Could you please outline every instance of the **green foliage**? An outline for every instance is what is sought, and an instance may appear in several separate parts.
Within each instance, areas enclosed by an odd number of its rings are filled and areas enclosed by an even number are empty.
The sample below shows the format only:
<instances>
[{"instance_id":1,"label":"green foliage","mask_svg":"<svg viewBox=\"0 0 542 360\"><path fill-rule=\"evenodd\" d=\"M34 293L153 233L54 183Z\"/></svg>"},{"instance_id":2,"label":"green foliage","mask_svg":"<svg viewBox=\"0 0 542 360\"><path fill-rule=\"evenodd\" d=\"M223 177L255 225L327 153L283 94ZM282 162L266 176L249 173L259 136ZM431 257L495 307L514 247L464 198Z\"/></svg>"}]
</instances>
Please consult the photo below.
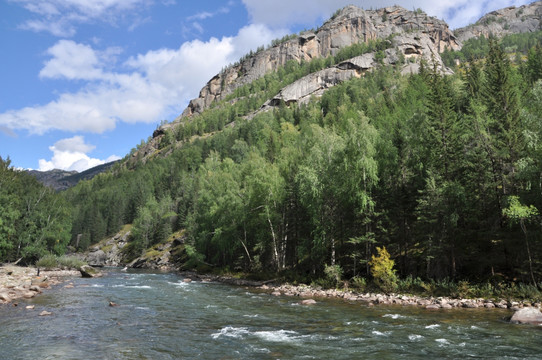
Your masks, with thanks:
<instances>
[{"instance_id":1,"label":"green foliage","mask_svg":"<svg viewBox=\"0 0 542 360\"><path fill-rule=\"evenodd\" d=\"M52 254L47 254L43 256L36 262L36 267L46 269L48 270L57 268L58 266L58 260L56 256Z\"/></svg>"},{"instance_id":2,"label":"green foliage","mask_svg":"<svg viewBox=\"0 0 542 360\"><path fill-rule=\"evenodd\" d=\"M371 267L371 273L375 282L379 287L383 291L387 293L392 292L397 289L397 279L396 272L393 268L396 263L391 259L389 254L385 247L376 247L377 252L378 256L373 255L371 260L369 264Z\"/></svg>"},{"instance_id":3,"label":"green foliage","mask_svg":"<svg viewBox=\"0 0 542 360\"><path fill-rule=\"evenodd\" d=\"M57 194L52 189L42 186L32 175L10 168L10 159L4 160L0 157L0 262L7 261L14 261L20 258L27 264L32 263L49 252L56 254L63 254L70 239L71 221L71 215L70 206Z\"/></svg>"},{"instance_id":4,"label":"green foliage","mask_svg":"<svg viewBox=\"0 0 542 360\"><path fill-rule=\"evenodd\" d=\"M364 292L365 291L367 287L367 283L366 278L358 276L354 276L350 281L350 286L357 291L362 292Z\"/></svg>"},{"instance_id":5,"label":"green foliage","mask_svg":"<svg viewBox=\"0 0 542 360\"><path fill-rule=\"evenodd\" d=\"M60 256L57 256L53 254L46 254L39 259L35 264L37 268L46 269L48 270L61 268L62 269L78 269L86 263L74 256L68 256L64 255Z\"/></svg>"},{"instance_id":6,"label":"green foliage","mask_svg":"<svg viewBox=\"0 0 542 360\"><path fill-rule=\"evenodd\" d=\"M325 274L328 281L335 287L339 285L341 281L343 275L343 271L341 267L337 264L333 265L327 265L326 263L324 270L324 274Z\"/></svg>"},{"instance_id":7,"label":"green foliage","mask_svg":"<svg viewBox=\"0 0 542 360\"><path fill-rule=\"evenodd\" d=\"M340 267L344 278L364 279L371 275L371 257L376 247L389 249L396 262L376 277L374 281L390 292L396 287L403 291L472 296L496 290L494 273L506 281L536 282L542 272L539 230L524 218L526 236L517 218L508 216L506 199L513 195L539 210L542 206L540 177L542 172L542 82L533 80L538 64L534 54L522 67L510 61L508 56L494 40L476 39L466 45L464 57L484 59L468 63L463 74L443 76L433 64L423 64L420 75L403 76L393 67L384 67L331 88L322 97L300 106L283 104L271 111L244 118L286 85L307 74L366 51L385 51L388 41L345 48L333 57L298 63L290 61L284 67L239 88L225 101L171 129L174 137L165 141L161 155L140 162L133 159L62 194L61 198L73 205L72 245L82 249L119 230L124 223L133 223L132 239L124 251L135 257L154 244L165 241L170 233L186 228L186 245L176 250L178 261L190 268L223 269L264 273L293 274L307 282L316 279L329 286L325 263ZM0 201L19 205L0 208L0 251L14 257L18 245L11 240L18 229L10 219L21 219L25 208L21 195L0 191ZM529 261L521 244L522 236L533 244ZM521 49L523 44L508 43L506 47Z\"/></svg>"}]
</instances>

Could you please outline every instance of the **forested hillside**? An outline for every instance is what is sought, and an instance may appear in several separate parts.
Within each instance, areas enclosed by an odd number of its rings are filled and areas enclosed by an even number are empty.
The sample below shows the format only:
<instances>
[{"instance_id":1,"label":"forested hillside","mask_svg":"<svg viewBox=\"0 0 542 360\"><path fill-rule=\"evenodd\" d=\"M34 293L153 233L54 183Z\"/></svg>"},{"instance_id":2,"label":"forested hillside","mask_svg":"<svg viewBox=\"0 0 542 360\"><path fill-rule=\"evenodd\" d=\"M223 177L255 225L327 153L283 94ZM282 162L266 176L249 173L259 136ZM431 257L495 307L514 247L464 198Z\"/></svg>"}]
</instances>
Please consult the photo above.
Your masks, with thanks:
<instances>
[{"instance_id":1,"label":"forested hillside","mask_svg":"<svg viewBox=\"0 0 542 360\"><path fill-rule=\"evenodd\" d=\"M542 198L542 54L539 33L498 38L466 40L461 51L445 51L444 62L455 69L452 76L439 64L420 57L398 57L394 63L383 61L394 37L349 46L330 56L309 61L290 61L280 68L238 88L200 113L159 129L156 138L142 143L111 170L54 197L71 205L71 244L82 250L132 223L131 241L124 251L130 259L139 256L149 247L166 241L172 233L185 229L184 268L210 267L238 271L292 274L303 279L319 278L331 268L345 278L370 277L369 263L377 248L387 249L401 278L540 282L542 271L541 205ZM287 85L307 75L353 57L372 53L379 65L363 74L338 83L305 104L280 102L262 112L261 107ZM0 230L0 244L10 251L1 253L5 260L17 257L14 230ZM403 68L412 62L420 71L406 75ZM5 161L3 174L18 176ZM21 197L1 188L5 196ZM147 151L150 141L157 150ZM11 217L21 218L19 209Z\"/></svg>"},{"instance_id":2,"label":"forested hillside","mask_svg":"<svg viewBox=\"0 0 542 360\"><path fill-rule=\"evenodd\" d=\"M37 181L35 177L25 172L13 169L9 158L4 160L0 157L0 262L24 259L24 263L33 263L45 254L50 253L59 255L64 253L71 238L71 205L67 203L63 197L58 195L54 190L43 185Z\"/></svg>"},{"instance_id":3,"label":"forested hillside","mask_svg":"<svg viewBox=\"0 0 542 360\"><path fill-rule=\"evenodd\" d=\"M232 106L219 105L163 137L160 153L144 163L136 161L66 192L67 200L76 206L73 234L83 233L86 245L118 230L123 223L133 223L132 251L137 254L151 245L164 241L174 230L187 229L187 250L195 265L200 261L219 267L250 271L291 269L301 274L321 275L326 265L340 265L346 276L368 275L367 263L377 246L387 247L401 276L484 279L499 275L532 281L531 272L538 273L541 254L538 209L542 206L540 150L542 95L540 49L531 49L526 61L515 65L496 40L491 40L483 60L469 62L450 77L426 63L418 74L403 76L391 65L338 85L305 106L282 106L247 119L237 115L247 109L242 101ZM252 84L253 99L267 88Z\"/></svg>"}]
</instances>

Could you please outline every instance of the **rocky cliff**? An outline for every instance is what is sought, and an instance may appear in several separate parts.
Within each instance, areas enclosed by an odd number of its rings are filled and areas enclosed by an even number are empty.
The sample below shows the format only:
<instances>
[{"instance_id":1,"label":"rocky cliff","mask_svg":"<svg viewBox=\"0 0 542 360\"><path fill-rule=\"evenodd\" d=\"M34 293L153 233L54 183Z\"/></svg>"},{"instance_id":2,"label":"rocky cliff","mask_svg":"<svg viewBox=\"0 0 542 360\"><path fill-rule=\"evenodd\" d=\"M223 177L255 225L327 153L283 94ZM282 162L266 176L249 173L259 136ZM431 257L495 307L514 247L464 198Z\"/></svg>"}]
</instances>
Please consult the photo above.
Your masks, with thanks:
<instances>
[{"instance_id":1,"label":"rocky cliff","mask_svg":"<svg viewBox=\"0 0 542 360\"><path fill-rule=\"evenodd\" d=\"M303 62L335 55L342 49L351 45L379 39L389 41L389 45L384 54L370 53L347 60L333 66L308 75L286 86L277 94L271 98L255 113L245 115L249 118L262 111L266 111L283 102L288 104L308 102L312 96L319 96L329 88L354 77L359 77L379 66L386 65L399 65L404 74L417 73L422 59L430 63L436 62L438 67L445 73L452 73L443 64L440 54L447 49L457 50L461 49L463 41L475 36L494 34L498 36L540 29L542 9L542 1L538 1L518 8L512 7L493 12L483 17L476 24L457 30L455 35L444 21L429 16L420 10L412 11L396 6L375 10L364 10L355 6L347 6L339 11L319 28L313 31L307 31L246 57L238 63L230 66L212 78L201 90L198 97L192 100L182 114L172 122L164 125L155 131L152 140L132 157L144 161L158 151L161 139L168 130L209 108L213 103L223 100L238 88L282 67L289 61Z\"/></svg>"},{"instance_id":2,"label":"rocky cliff","mask_svg":"<svg viewBox=\"0 0 542 360\"><path fill-rule=\"evenodd\" d=\"M460 44L445 22L429 16L421 11L412 12L397 6L371 11L367 11L355 6L348 6L341 10L331 19L314 32L305 32L293 39L288 40L259 52L236 65L229 67L211 79L200 92L199 97L192 100L184 112L177 120L202 112L214 102L223 99L238 87L251 82L269 72L276 70L291 60L298 62L335 55L340 49L353 44L379 39L385 39L392 35L407 36L409 45L400 41L398 45L405 56L421 55L420 49L425 48L430 44L431 49L427 50L426 54L437 54L445 49L460 49Z\"/></svg>"},{"instance_id":3,"label":"rocky cliff","mask_svg":"<svg viewBox=\"0 0 542 360\"><path fill-rule=\"evenodd\" d=\"M479 19L475 24L455 30L454 32L459 41L463 42L473 37L483 36L487 37L490 35L501 37L510 34L532 32L537 31L542 29L542 1L537 1L530 4L519 7L510 7L491 12Z\"/></svg>"}]
</instances>

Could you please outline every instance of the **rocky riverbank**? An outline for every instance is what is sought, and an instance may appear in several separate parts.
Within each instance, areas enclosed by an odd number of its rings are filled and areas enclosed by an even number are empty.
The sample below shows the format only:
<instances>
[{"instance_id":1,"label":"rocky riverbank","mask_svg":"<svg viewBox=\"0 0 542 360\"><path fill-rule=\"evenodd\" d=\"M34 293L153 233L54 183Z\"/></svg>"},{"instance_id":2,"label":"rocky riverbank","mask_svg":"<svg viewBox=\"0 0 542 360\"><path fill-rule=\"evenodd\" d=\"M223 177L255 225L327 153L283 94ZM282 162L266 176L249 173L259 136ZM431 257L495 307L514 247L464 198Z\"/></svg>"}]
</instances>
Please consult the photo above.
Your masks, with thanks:
<instances>
[{"instance_id":1,"label":"rocky riverbank","mask_svg":"<svg viewBox=\"0 0 542 360\"><path fill-rule=\"evenodd\" d=\"M360 293L348 290L325 289L318 289L305 285L296 286L285 284L275 286L271 286L263 284L259 288L267 291L276 296L296 296L302 298L341 298L350 302L358 302L368 306L383 305L419 306L431 310L459 308L465 308L510 309L514 311L527 307L541 308L542 304L525 301L522 302L518 301L496 300L478 298L476 299L458 299L446 297L425 297L413 295L366 293Z\"/></svg>"},{"instance_id":2,"label":"rocky riverbank","mask_svg":"<svg viewBox=\"0 0 542 360\"><path fill-rule=\"evenodd\" d=\"M181 276L185 277L188 281L215 281L240 286L252 287L266 292L274 296L280 296L299 297L300 301L309 299L328 298L339 298L351 302L357 302L366 306L385 305L418 306L431 310L443 310L457 308L509 309L513 311L528 307L541 308L542 304L526 301L518 301L496 300L478 298L476 299L458 299L446 297L426 297L413 295L397 294L362 293L349 290L326 289L316 288L306 285L277 284L275 280L271 280L263 282L236 278L227 276L209 275L203 275L190 272L181 272Z\"/></svg>"},{"instance_id":3,"label":"rocky riverbank","mask_svg":"<svg viewBox=\"0 0 542 360\"><path fill-rule=\"evenodd\" d=\"M38 277L38 270L33 267L24 267L12 265L2 265L0 268L0 304L11 303L18 299L24 298L28 299L33 297L47 289L49 289L53 286L65 281L74 276L82 276L78 270L41 270Z\"/></svg>"}]
</instances>

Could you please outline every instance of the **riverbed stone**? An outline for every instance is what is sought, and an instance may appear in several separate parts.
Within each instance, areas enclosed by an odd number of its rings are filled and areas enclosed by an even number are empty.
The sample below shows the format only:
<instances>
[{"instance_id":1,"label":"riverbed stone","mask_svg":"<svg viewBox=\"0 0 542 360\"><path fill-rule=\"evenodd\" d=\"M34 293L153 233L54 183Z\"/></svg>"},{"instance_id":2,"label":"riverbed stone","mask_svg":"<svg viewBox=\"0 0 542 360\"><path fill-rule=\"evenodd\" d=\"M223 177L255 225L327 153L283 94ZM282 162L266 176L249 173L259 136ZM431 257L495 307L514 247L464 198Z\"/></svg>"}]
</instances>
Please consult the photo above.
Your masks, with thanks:
<instances>
[{"instance_id":1,"label":"riverbed stone","mask_svg":"<svg viewBox=\"0 0 542 360\"><path fill-rule=\"evenodd\" d=\"M32 291L26 291L23 293L23 297L27 299L33 298L36 294L36 292Z\"/></svg>"},{"instance_id":2,"label":"riverbed stone","mask_svg":"<svg viewBox=\"0 0 542 360\"><path fill-rule=\"evenodd\" d=\"M52 315L52 313L48 311L44 310L41 312L40 312L39 316L48 316Z\"/></svg>"},{"instance_id":3,"label":"riverbed stone","mask_svg":"<svg viewBox=\"0 0 542 360\"><path fill-rule=\"evenodd\" d=\"M430 304L425 306L425 309L430 310L437 310L441 308L441 305L437 304Z\"/></svg>"},{"instance_id":4,"label":"riverbed stone","mask_svg":"<svg viewBox=\"0 0 542 360\"><path fill-rule=\"evenodd\" d=\"M40 293L42 292L41 288L39 286L33 285L29 287L29 290L34 291Z\"/></svg>"},{"instance_id":5,"label":"riverbed stone","mask_svg":"<svg viewBox=\"0 0 542 360\"><path fill-rule=\"evenodd\" d=\"M542 325L542 312L538 308L530 307L524 307L524 308L517 310L511 318L510 321L512 323L521 324L525 324Z\"/></svg>"},{"instance_id":6,"label":"riverbed stone","mask_svg":"<svg viewBox=\"0 0 542 360\"><path fill-rule=\"evenodd\" d=\"M317 303L314 299L306 299L299 302L303 305L313 305Z\"/></svg>"},{"instance_id":7,"label":"riverbed stone","mask_svg":"<svg viewBox=\"0 0 542 360\"><path fill-rule=\"evenodd\" d=\"M79 270L80 270L82 277L87 278L91 278L98 277L102 276L101 272L100 272L96 269L88 265L84 265L82 266L81 266Z\"/></svg>"},{"instance_id":8,"label":"riverbed stone","mask_svg":"<svg viewBox=\"0 0 542 360\"><path fill-rule=\"evenodd\" d=\"M4 301L5 302L10 302L11 300L10 296L6 293L0 293L0 300Z\"/></svg>"}]
</instances>

